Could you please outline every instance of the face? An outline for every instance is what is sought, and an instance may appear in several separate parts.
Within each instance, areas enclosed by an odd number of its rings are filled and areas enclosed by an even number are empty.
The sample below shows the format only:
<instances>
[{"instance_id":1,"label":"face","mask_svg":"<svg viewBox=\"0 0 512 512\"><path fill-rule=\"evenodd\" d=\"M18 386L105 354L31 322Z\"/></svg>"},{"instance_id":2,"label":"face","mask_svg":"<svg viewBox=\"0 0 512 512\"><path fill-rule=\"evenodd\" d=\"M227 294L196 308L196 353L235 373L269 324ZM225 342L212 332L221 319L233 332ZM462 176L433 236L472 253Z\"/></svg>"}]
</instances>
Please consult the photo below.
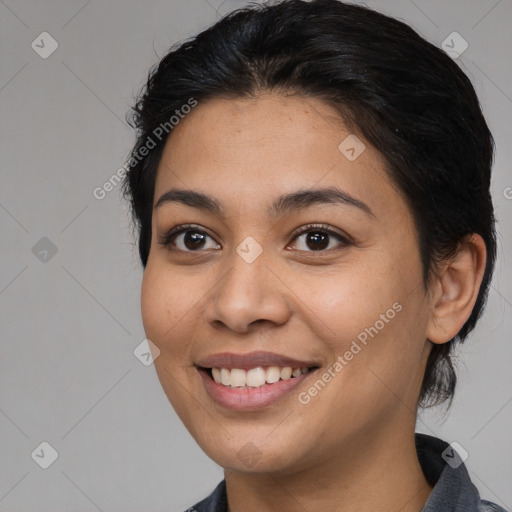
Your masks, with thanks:
<instances>
[{"instance_id":1,"label":"face","mask_svg":"<svg viewBox=\"0 0 512 512\"><path fill-rule=\"evenodd\" d=\"M146 335L161 351L154 364L162 387L181 420L204 451L221 466L235 470L291 472L355 454L354 447L369 446L377 439L414 428L416 404L428 350L425 337L430 311L422 281L422 269L413 220L404 199L388 177L382 156L361 136L357 140L334 110L317 99L264 94L255 99L214 99L200 104L176 126L165 147L157 173L152 221L152 241L142 286L142 317Z\"/></svg>"}]
</instances>

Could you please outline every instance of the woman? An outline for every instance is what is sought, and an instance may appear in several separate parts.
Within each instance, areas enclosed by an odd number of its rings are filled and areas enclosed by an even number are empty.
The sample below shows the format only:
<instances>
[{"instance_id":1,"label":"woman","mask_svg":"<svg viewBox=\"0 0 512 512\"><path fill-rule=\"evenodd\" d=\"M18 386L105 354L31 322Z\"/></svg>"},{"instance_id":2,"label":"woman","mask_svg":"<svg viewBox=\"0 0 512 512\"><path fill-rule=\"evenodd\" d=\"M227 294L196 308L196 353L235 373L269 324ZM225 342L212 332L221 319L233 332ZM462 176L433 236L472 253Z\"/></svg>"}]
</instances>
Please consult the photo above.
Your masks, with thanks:
<instances>
[{"instance_id":1,"label":"woman","mask_svg":"<svg viewBox=\"0 0 512 512\"><path fill-rule=\"evenodd\" d=\"M407 25L366 8L333 0L287 0L235 11L182 46L172 49L152 72L136 106L134 120L138 134L124 186L139 231L139 251L144 270L142 289L142 318L147 337L160 352L154 364L163 389L183 423L207 455L225 469L225 478L209 497L189 509L198 511L367 510L412 512L504 510L480 498L463 464L464 455L438 438L414 433L417 410L452 399L456 380L450 356L454 344L463 342L482 313L494 265L496 248L493 208L489 191L493 142L470 81L446 53L425 41Z\"/></svg>"}]
</instances>

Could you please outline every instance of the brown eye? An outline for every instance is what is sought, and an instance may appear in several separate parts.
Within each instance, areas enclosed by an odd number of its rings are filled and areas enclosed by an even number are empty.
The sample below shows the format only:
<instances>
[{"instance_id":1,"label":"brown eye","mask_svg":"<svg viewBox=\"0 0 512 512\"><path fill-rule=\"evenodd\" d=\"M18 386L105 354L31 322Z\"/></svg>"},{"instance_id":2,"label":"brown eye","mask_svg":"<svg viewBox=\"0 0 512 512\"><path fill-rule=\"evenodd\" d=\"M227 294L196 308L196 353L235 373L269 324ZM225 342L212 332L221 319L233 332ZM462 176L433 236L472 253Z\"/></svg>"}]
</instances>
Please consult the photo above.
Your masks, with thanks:
<instances>
[{"instance_id":1,"label":"brown eye","mask_svg":"<svg viewBox=\"0 0 512 512\"><path fill-rule=\"evenodd\" d=\"M186 225L184 226L178 226L170 230L159 243L165 247L169 247L172 250L179 250L185 252L198 252L198 250L206 248L212 248L217 249L221 247L217 244L212 247L207 247L206 244L207 239L212 237L205 232L191 225Z\"/></svg>"},{"instance_id":2,"label":"brown eye","mask_svg":"<svg viewBox=\"0 0 512 512\"><path fill-rule=\"evenodd\" d=\"M307 247L313 250L321 250L326 249L329 244L329 239L330 235L326 233L322 232L313 232L315 231L307 233L306 242Z\"/></svg>"},{"instance_id":3,"label":"brown eye","mask_svg":"<svg viewBox=\"0 0 512 512\"><path fill-rule=\"evenodd\" d=\"M344 247L350 244L350 240L346 237L322 225L322 226L309 225L295 236L294 240L298 240L302 237L306 237L299 246L298 250L309 252L318 252L332 249L334 247L329 247L333 238L338 241L338 247Z\"/></svg>"},{"instance_id":4,"label":"brown eye","mask_svg":"<svg viewBox=\"0 0 512 512\"><path fill-rule=\"evenodd\" d=\"M215 243L208 248L207 243L208 239L214 240L208 233L191 225L180 225L172 229L165 235L159 243L165 247L169 247L170 250L176 250L184 252L200 252L201 249L220 249L220 245ZM333 249L331 241L335 238L339 249L351 244L350 238L334 231L325 225L308 225L294 236L294 240L298 240L302 237L306 237L304 241L300 244L298 250L308 252L322 252Z\"/></svg>"},{"instance_id":5,"label":"brown eye","mask_svg":"<svg viewBox=\"0 0 512 512\"><path fill-rule=\"evenodd\" d=\"M192 250L200 248L204 245L205 239L205 235L201 233L192 231L184 232L183 242L186 248Z\"/></svg>"}]
</instances>

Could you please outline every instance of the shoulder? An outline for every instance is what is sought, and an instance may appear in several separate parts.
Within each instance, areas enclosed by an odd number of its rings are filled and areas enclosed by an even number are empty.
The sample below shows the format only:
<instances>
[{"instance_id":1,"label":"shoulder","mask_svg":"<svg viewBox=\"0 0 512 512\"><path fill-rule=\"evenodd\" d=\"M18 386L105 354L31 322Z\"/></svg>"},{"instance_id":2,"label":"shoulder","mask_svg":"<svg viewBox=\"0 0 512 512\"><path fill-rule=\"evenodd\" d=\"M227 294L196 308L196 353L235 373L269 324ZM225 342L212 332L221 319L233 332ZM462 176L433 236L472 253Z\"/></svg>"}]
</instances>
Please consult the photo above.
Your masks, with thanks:
<instances>
[{"instance_id":1,"label":"shoulder","mask_svg":"<svg viewBox=\"0 0 512 512\"><path fill-rule=\"evenodd\" d=\"M479 512L507 512L505 509L498 505L485 500L482 500L479 506L478 511Z\"/></svg>"},{"instance_id":2,"label":"shoulder","mask_svg":"<svg viewBox=\"0 0 512 512\"><path fill-rule=\"evenodd\" d=\"M430 496L421 512L436 512L440 510L444 512L508 512L500 506L491 502L481 499L477 488L471 480L467 469L464 463L465 457L461 457L457 451L461 447L455 443L450 444L438 438L424 434L416 433L415 437L418 459L427 480L433 488Z\"/></svg>"},{"instance_id":3,"label":"shoulder","mask_svg":"<svg viewBox=\"0 0 512 512\"><path fill-rule=\"evenodd\" d=\"M227 504L226 483L223 479L216 487L209 496L197 503L193 506L188 508L185 512L227 512Z\"/></svg>"}]
</instances>

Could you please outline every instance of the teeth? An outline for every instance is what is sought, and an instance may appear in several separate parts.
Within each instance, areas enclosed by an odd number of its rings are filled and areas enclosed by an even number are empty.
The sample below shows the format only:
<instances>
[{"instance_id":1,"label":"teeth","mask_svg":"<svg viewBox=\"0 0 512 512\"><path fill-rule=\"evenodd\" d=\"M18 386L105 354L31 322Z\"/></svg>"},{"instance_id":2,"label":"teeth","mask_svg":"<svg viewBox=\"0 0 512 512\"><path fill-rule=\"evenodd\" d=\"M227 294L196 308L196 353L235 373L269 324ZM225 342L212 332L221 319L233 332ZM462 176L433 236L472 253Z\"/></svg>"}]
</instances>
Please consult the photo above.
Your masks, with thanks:
<instances>
[{"instance_id":1,"label":"teeth","mask_svg":"<svg viewBox=\"0 0 512 512\"><path fill-rule=\"evenodd\" d=\"M223 367L220 371L221 383L224 385L229 386L230 384L230 378L231 372L228 370L224 368Z\"/></svg>"},{"instance_id":2,"label":"teeth","mask_svg":"<svg viewBox=\"0 0 512 512\"><path fill-rule=\"evenodd\" d=\"M232 387L259 387L265 385L266 383L271 384L283 380L287 380L293 377L298 377L309 370L307 367L299 368L270 366L266 369L259 367L252 368L248 371L236 368L231 369L221 368L211 368L213 379L217 383Z\"/></svg>"},{"instance_id":3,"label":"teeth","mask_svg":"<svg viewBox=\"0 0 512 512\"><path fill-rule=\"evenodd\" d=\"M260 367L256 367L258 368L253 368L248 371L246 380L247 386L252 387L257 387L261 386L265 384L266 377L266 373L264 369ZM245 374L245 370L238 370L242 372ZM233 369L232 372L237 370Z\"/></svg>"},{"instance_id":4,"label":"teeth","mask_svg":"<svg viewBox=\"0 0 512 512\"><path fill-rule=\"evenodd\" d=\"M216 383L221 383L221 372L219 368L212 368L212 375Z\"/></svg>"},{"instance_id":5,"label":"teeth","mask_svg":"<svg viewBox=\"0 0 512 512\"><path fill-rule=\"evenodd\" d=\"M269 383L274 383L278 381L279 381L281 374L279 367L272 366L274 367L268 367L266 374L266 382Z\"/></svg>"},{"instance_id":6,"label":"teeth","mask_svg":"<svg viewBox=\"0 0 512 512\"><path fill-rule=\"evenodd\" d=\"M280 377L282 380L286 380L290 378L292 374L292 368L290 367L285 367L281 369L280 373Z\"/></svg>"},{"instance_id":7,"label":"teeth","mask_svg":"<svg viewBox=\"0 0 512 512\"><path fill-rule=\"evenodd\" d=\"M230 385L233 387L243 387L246 385L247 379L247 374L244 370L240 369L232 369L230 373ZM227 371L229 370L222 369L221 371L223 370Z\"/></svg>"}]
</instances>

